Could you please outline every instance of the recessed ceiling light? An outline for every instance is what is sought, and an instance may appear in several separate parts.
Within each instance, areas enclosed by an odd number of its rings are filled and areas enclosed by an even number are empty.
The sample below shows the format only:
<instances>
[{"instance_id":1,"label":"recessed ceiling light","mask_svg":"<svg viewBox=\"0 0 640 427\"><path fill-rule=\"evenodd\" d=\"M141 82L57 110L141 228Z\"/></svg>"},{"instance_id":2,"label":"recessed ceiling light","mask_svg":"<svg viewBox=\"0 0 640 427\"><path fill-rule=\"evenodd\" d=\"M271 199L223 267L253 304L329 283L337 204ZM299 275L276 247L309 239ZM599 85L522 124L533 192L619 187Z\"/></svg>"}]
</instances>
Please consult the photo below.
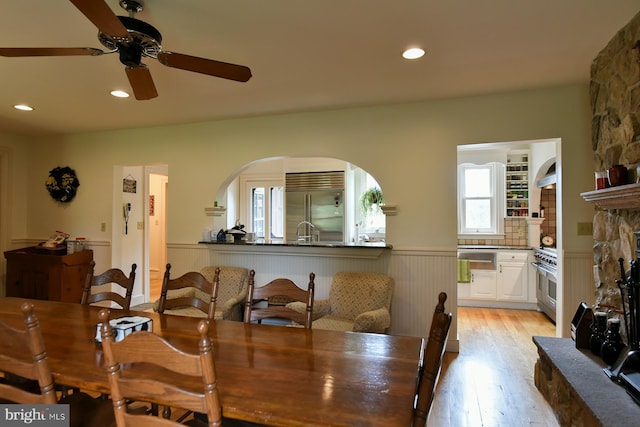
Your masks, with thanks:
<instances>
[{"instance_id":1,"label":"recessed ceiling light","mask_svg":"<svg viewBox=\"0 0 640 427\"><path fill-rule=\"evenodd\" d=\"M33 109L33 108L27 105L23 104L17 104L13 106L15 107L13 108L23 111L32 111Z\"/></svg>"},{"instance_id":2,"label":"recessed ceiling light","mask_svg":"<svg viewBox=\"0 0 640 427\"><path fill-rule=\"evenodd\" d=\"M126 98L130 96L127 92L119 90L114 90L109 93L112 95L112 96L122 98Z\"/></svg>"},{"instance_id":3,"label":"recessed ceiling light","mask_svg":"<svg viewBox=\"0 0 640 427\"><path fill-rule=\"evenodd\" d=\"M423 49L419 48L412 48L405 50L402 55L405 59L417 59L423 56L424 56L425 52Z\"/></svg>"}]
</instances>

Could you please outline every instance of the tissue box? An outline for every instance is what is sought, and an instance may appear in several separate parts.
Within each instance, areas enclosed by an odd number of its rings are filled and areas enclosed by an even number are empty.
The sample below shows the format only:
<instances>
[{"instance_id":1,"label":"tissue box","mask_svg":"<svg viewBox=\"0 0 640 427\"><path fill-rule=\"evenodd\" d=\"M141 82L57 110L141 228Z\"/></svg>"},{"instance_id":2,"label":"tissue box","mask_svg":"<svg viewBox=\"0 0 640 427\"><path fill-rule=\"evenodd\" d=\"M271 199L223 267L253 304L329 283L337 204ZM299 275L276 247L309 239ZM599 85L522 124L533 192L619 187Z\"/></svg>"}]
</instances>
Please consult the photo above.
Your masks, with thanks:
<instances>
[{"instance_id":1,"label":"tissue box","mask_svg":"<svg viewBox=\"0 0 640 427\"><path fill-rule=\"evenodd\" d=\"M118 342L124 339L128 335L135 331L152 331L152 320L149 318L141 316L128 316L126 317L116 318L109 321L110 324L113 329L115 336L115 341ZM96 327L96 331L95 340L97 344L102 342L100 330L102 323L98 323Z\"/></svg>"}]
</instances>

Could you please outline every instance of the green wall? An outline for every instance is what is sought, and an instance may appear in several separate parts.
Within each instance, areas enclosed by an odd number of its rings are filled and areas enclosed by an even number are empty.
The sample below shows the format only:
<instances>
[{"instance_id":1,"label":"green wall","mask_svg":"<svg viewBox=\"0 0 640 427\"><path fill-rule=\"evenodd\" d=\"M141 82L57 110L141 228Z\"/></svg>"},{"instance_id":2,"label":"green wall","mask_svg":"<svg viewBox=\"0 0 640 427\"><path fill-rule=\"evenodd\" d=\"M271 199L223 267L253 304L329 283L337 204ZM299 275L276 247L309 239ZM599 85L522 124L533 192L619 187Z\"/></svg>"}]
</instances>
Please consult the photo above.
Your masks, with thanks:
<instances>
[{"instance_id":1,"label":"green wall","mask_svg":"<svg viewBox=\"0 0 640 427\"><path fill-rule=\"evenodd\" d=\"M10 239L46 237L58 228L92 240L110 240L109 226L106 233L100 232L100 222L111 224L111 205L113 165L169 164L168 243L193 243L199 240L203 229L211 226L211 218L204 215L204 208L211 205L224 181L246 164L256 159L279 156L312 156L340 158L358 165L374 175L384 190L387 203L397 206L397 216L387 217L387 239L396 247L456 248L456 147L461 144L561 138L558 168L562 181L562 243L565 250L591 249L592 236L576 236L576 222L591 221L594 209L580 198L579 193L593 188L588 91L586 84L553 88L405 104L258 117L185 125L35 138L28 142L27 159L17 156L14 167L25 170L25 183L12 188L12 200L21 202L13 211ZM58 206L48 196L43 184L51 168L68 165L75 169L81 182L76 199L67 206Z\"/></svg>"}]
</instances>

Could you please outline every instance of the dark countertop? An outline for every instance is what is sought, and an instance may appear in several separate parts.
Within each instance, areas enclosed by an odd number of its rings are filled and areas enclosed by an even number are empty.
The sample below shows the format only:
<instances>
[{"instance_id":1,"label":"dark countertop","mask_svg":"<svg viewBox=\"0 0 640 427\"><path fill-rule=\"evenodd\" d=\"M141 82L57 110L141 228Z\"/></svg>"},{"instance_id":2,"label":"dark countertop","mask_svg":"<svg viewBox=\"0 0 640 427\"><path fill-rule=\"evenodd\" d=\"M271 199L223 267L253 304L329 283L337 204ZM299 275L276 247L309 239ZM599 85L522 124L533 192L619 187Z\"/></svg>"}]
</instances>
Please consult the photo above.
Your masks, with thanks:
<instances>
[{"instance_id":1,"label":"dark countertop","mask_svg":"<svg viewBox=\"0 0 640 427\"><path fill-rule=\"evenodd\" d=\"M366 242L360 243L328 242L323 242L303 243L297 242L275 241L269 242L259 241L251 243L244 242L242 243L236 243L200 241L199 244L217 245L234 246L232 245L243 246L272 247L311 247L318 248L316 247L337 248L361 248L392 249L392 245L390 245L385 242Z\"/></svg>"},{"instance_id":2,"label":"dark countertop","mask_svg":"<svg viewBox=\"0 0 640 427\"><path fill-rule=\"evenodd\" d=\"M459 245L458 248L460 250L475 250L479 249L496 250L532 250L532 248L528 246L516 246L486 245Z\"/></svg>"}]
</instances>

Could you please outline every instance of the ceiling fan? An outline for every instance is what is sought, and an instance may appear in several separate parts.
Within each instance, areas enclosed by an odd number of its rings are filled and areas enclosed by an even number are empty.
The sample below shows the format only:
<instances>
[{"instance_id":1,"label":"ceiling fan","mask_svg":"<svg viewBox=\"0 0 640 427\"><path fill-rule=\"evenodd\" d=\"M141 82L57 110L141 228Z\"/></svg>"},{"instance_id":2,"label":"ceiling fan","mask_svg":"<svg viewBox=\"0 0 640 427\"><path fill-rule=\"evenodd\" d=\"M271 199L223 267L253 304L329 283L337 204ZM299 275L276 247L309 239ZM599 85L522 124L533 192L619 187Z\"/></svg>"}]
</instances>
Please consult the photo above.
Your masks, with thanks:
<instances>
[{"instance_id":1,"label":"ceiling fan","mask_svg":"<svg viewBox=\"0 0 640 427\"><path fill-rule=\"evenodd\" d=\"M158 94L149 70L141 61L143 56L156 59L165 66L204 74L241 82L249 81L251 74L249 67L162 50L162 34L150 24L134 18L134 14L143 10L143 0L119 0L120 6L129 13L129 17L116 15L103 0L70 0L99 30L98 39L108 50L87 47L73 48L0 48L0 56L13 57L99 55L119 52L119 60L125 67L125 71L136 99L145 100L156 98Z\"/></svg>"}]
</instances>

